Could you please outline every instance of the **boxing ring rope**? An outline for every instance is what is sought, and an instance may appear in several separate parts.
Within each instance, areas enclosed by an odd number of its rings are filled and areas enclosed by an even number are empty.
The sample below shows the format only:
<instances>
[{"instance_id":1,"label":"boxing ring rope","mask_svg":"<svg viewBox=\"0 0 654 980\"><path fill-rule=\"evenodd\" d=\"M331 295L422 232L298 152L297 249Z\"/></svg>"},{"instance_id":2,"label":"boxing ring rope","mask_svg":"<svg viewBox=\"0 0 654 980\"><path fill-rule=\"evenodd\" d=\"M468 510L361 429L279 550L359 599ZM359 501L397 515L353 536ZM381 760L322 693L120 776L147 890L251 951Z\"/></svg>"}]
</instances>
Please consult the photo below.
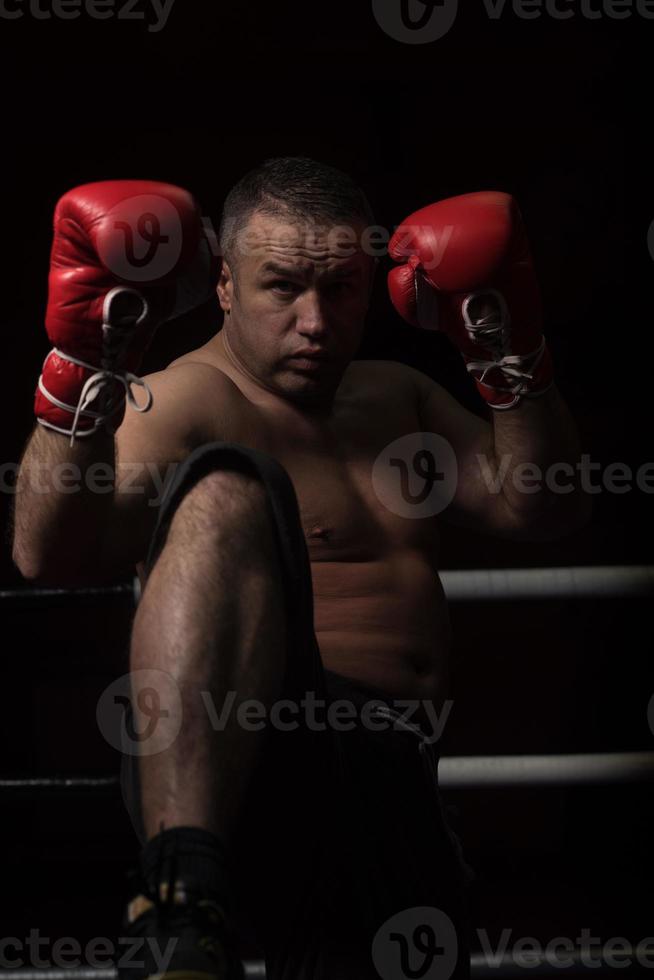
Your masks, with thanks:
<instances>
[{"instance_id":1,"label":"boxing ring rope","mask_svg":"<svg viewBox=\"0 0 654 980\"><path fill-rule=\"evenodd\" d=\"M484 570L456 570L439 572L447 599L454 602L485 601L547 600L565 598L593 598L642 597L654 594L654 566L575 566L569 567L492 569Z\"/></svg>"},{"instance_id":2,"label":"boxing ring rope","mask_svg":"<svg viewBox=\"0 0 654 980\"><path fill-rule=\"evenodd\" d=\"M550 977L592 975L596 977L605 977L609 971L616 971L623 975L651 975L653 953L652 947L640 942L638 945L626 944L619 954L632 962L623 962L620 966L608 965L602 960L598 961L597 951L591 948L577 949L572 952L564 954L562 958L572 960L573 966L567 966L554 956L544 957L539 963L530 962L518 953L514 954L510 949L499 955L494 955L488 958L482 953L475 953L471 955L470 963L472 980L483 980L490 977L496 977L505 980L513 977L546 976ZM265 972L260 974L255 972L251 974L246 973L247 977L265 977ZM587 962L590 958L595 962Z\"/></svg>"},{"instance_id":3,"label":"boxing ring rope","mask_svg":"<svg viewBox=\"0 0 654 980\"><path fill-rule=\"evenodd\" d=\"M447 599L452 602L537 600L641 597L654 596L654 566L584 566L529 568L443 570L439 574ZM136 604L140 597L140 581L135 577L131 582L77 589L33 587L20 589L0 590L0 603L11 608L28 608L34 603L45 606L116 597L131 597Z\"/></svg>"},{"instance_id":4,"label":"boxing ring rope","mask_svg":"<svg viewBox=\"0 0 654 980\"><path fill-rule=\"evenodd\" d=\"M138 579L133 582L82 588L33 587L14 589L0 590L0 600L3 610L7 608L20 610L32 608L37 605L43 609L68 605L75 606L79 604L118 597L127 597L137 601L139 593L137 589Z\"/></svg>"},{"instance_id":5,"label":"boxing ring rope","mask_svg":"<svg viewBox=\"0 0 654 980\"><path fill-rule=\"evenodd\" d=\"M442 789L474 789L483 788L603 786L609 784L627 784L654 781L654 752L637 751L629 752L550 755L472 756L443 756L439 763L439 783ZM0 778L0 794L34 797L64 793L92 795L117 792L120 786L118 776L102 777L60 777Z\"/></svg>"},{"instance_id":6,"label":"boxing ring rope","mask_svg":"<svg viewBox=\"0 0 654 980\"><path fill-rule=\"evenodd\" d=\"M112 967L104 968L57 968L52 967L48 968L28 968L2 969L2 980L52 980L117 980L117 969ZM247 978L265 978L265 967L263 972L246 973ZM259 968L260 964L253 963L254 968Z\"/></svg>"},{"instance_id":7,"label":"boxing ring rope","mask_svg":"<svg viewBox=\"0 0 654 980\"><path fill-rule=\"evenodd\" d=\"M458 789L532 787L595 786L613 784L647 782L654 779L654 752L642 752L548 755L453 757L442 757L439 764L439 783L443 789Z\"/></svg>"},{"instance_id":8,"label":"boxing ring rope","mask_svg":"<svg viewBox=\"0 0 654 980\"><path fill-rule=\"evenodd\" d=\"M117 968L49 968L30 968L2 969L2 980L46 980L117 980ZM263 972L246 973L247 978L265 978L265 967ZM253 967L258 968L261 964L255 963Z\"/></svg>"},{"instance_id":9,"label":"boxing ring rope","mask_svg":"<svg viewBox=\"0 0 654 980\"><path fill-rule=\"evenodd\" d=\"M471 980L487 980L492 977L504 980L513 977L538 976L558 977L562 975L571 976L593 975L602 977L609 968L602 960L598 964L597 953L591 949L584 950L578 949L565 954L565 959L572 961L572 966L566 966L552 957L545 957L538 963L524 961L524 954L514 953L509 949L500 954L494 954L488 957L481 953L472 953L470 960ZM61 968L37 969L31 968L2 970L2 980L93 980L117 980L116 968L78 968ZM650 975L653 949L644 942L636 946L626 944L619 954L632 962L623 962L619 969L621 975ZM246 980L266 980L265 965L262 961L245 961L243 965Z\"/></svg>"},{"instance_id":10,"label":"boxing ring rope","mask_svg":"<svg viewBox=\"0 0 654 980\"><path fill-rule=\"evenodd\" d=\"M2 980L117 980L117 971L115 967L99 968L72 968L26 968L2 969ZM266 975L265 964L261 961L244 962L244 969L246 980L265 980Z\"/></svg>"},{"instance_id":11,"label":"boxing ring rope","mask_svg":"<svg viewBox=\"0 0 654 980\"><path fill-rule=\"evenodd\" d=\"M120 787L120 779L114 776L96 777L84 777L68 776L66 777L22 777L0 778L0 793L20 797L37 799L42 797L61 794L72 795L76 794L93 795L114 794Z\"/></svg>"}]
</instances>

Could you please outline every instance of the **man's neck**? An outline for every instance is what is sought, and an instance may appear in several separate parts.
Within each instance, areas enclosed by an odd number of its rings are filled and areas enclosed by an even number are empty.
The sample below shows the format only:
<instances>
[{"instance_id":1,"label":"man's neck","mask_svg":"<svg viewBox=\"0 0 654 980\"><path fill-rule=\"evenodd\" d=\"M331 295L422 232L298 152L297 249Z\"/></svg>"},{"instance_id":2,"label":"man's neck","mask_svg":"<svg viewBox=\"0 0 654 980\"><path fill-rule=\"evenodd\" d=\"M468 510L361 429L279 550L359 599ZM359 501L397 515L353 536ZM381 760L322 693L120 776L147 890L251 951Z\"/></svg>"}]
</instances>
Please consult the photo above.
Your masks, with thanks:
<instances>
[{"instance_id":1,"label":"man's neck","mask_svg":"<svg viewBox=\"0 0 654 980\"><path fill-rule=\"evenodd\" d=\"M328 420L333 414L335 393L323 395L314 399L309 398L295 399L285 396L282 392L267 385L249 370L235 352L224 327L211 341L211 346L218 360L226 361L233 371L248 389L254 388L265 398L270 398L279 405L304 416L318 420Z\"/></svg>"}]
</instances>

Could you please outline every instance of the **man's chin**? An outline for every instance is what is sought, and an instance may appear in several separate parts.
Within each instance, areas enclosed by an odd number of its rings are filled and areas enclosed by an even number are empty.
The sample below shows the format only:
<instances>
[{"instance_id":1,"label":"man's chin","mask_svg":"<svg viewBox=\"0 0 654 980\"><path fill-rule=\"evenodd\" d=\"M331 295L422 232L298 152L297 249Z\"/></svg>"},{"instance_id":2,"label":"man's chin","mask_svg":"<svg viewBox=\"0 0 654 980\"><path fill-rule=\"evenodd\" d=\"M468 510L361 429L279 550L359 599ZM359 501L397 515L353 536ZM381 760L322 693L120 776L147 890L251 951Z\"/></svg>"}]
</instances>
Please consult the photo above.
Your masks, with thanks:
<instances>
[{"instance_id":1,"label":"man's chin","mask_svg":"<svg viewBox=\"0 0 654 980\"><path fill-rule=\"evenodd\" d=\"M332 398L340 383L344 372L340 367L337 371L333 365L327 366L321 362L320 367L307 370L299 370L294 366L286 370L280 375L279 386L289 398L299 402L308 403L324 402Z\"/></svg>"}]
</instances>

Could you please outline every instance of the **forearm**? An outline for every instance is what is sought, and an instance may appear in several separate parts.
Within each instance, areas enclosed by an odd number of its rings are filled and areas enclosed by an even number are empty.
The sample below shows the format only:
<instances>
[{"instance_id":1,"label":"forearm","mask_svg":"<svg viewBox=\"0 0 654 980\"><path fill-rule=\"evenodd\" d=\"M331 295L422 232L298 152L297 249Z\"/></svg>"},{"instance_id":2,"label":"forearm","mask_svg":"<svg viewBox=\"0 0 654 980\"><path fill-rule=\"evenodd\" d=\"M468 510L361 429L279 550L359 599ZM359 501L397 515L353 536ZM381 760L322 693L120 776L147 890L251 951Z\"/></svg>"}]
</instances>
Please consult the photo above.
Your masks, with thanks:
<instances>
[{"instance_id":1,"label":"forearm","mask_svg":"<svg viewBox=\"0 0 654 980\"><path fill-rule=\"evenodd\" d=\"M590 513L590 499L581 491L579 465L581 448L576 424L558 390L555 386L536 398L523 398L518 406L510 410L493 412L494 443L493 468L501 482L503 500L513 513L529 521L556 513L562 520L583 521Z\"/></svg>"},{"instance_id":2,"label":"forearm","mask_svg":"<svg viewBox=\"0 0 654 980\"><path fill-rule=\"evenodd\" d=\"M37 425L27 445L18 474L14 507L13 558L22 574L27 578L54 584L74 584L83 574L88 561L99 550L105 529L110 526L114 500L115 453L114 437L101 430L86 438L78 438L71 447L69 437Z\"/></svg>"}]
</instances>

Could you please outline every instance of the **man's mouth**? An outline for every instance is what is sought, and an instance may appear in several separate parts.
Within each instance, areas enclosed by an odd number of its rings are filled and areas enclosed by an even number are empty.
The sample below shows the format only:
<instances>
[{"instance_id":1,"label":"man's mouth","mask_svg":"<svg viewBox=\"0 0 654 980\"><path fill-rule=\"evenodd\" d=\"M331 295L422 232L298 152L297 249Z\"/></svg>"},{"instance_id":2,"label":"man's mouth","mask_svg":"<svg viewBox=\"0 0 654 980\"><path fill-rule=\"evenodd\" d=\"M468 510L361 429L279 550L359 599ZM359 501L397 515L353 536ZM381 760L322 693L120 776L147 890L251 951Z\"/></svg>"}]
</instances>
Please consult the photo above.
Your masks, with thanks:
<instances>
[{"instance_id":1,"label":"man's mouth","mask_svg":"<svg viewBox=\"0 0 654 980\"><path fill-rule=\"evenodd\" d=\"M296 352L289 358L295 360L299 359L302 360L327 360L329 355L325 349L302 349Z\"/></svg>"},{"instance_id":2,"label":"man's mouth","mask_svg":"<svg viewBox=\"0 0 654 980\"><path fill-rule=\"evenodd\" d=\"M329 356L325 350L305 349L296 352L287 359L294 369L304 371L316 371L329 360Z\"/></svg>"}]
</instances>

